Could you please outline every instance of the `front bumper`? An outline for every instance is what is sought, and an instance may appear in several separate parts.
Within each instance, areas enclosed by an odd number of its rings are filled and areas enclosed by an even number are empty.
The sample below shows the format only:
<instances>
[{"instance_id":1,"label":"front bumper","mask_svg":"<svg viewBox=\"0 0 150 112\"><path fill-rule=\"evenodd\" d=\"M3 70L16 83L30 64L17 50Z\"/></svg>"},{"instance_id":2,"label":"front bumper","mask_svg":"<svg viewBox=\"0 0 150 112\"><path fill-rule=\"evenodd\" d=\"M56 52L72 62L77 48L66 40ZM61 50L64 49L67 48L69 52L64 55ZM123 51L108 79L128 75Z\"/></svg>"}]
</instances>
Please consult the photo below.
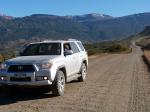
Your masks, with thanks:
<instances>
[{"instance_id":1,"label":"front bumper","mask_svg":"<svg viewBox=\"0 0 150 112\"><path fill-rule=\"evenodd\" d=\"M42 81L37 81L23 82L16 82L12 81L14 82L10 81L0 81L0 83L3 87L3 85L6 86L45 86L53 84L52 83L52 82L48 80L44 80Z\"/></svg>"},{"instance_id":2,"label":"front bumper","mask_svg":"<svg viewBox=\"0 0 150 112\"><path fill-rule=\"evenodd\" d=\"M52 85L52 81L50 75L51 77L50 71L48 70L44 70L42 71L38 71L31 73L9 73L6 71L0 71L0 77L4 77L4 80L1 80L0 78L0 85L4 85L8 86L6 85L10 86L8 85L13 86L34 86L34 87L38 86L36 87L41 86L47 86ZM31 79L31 81L13 81L9 80L12 78L10 77L15 77L15 78L19 76L20 78L20 75L24 75L24 74L26 75L22 77L30 77ZM40 76L47 76L48 78L48 80L41 80L37 81L36 79L36 75L37 77Z\"/></svg>"}]
</instances>

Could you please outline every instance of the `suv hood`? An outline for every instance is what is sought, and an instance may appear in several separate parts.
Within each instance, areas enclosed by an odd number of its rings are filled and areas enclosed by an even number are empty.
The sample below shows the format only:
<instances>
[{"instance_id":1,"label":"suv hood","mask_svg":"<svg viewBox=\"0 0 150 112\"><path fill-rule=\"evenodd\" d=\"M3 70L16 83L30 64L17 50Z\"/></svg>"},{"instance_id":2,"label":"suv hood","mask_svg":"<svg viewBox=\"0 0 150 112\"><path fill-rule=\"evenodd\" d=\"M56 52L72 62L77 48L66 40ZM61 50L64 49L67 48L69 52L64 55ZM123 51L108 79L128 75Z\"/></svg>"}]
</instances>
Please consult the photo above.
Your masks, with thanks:
<instances>
[{"instance_id":1,"label":"suv hood","mask_svg":"<svg viewBox=\"0 0 150 112\"><path fill-rule=\"evenodd\" d=\"M61 56L19 56L21 57L17 57L12 59L7 60L6 63L11 64L30 64L33 63L31 64L41 63L48 62L53 59L57 57L57 58Z\"/></svg>"}]
</instances>

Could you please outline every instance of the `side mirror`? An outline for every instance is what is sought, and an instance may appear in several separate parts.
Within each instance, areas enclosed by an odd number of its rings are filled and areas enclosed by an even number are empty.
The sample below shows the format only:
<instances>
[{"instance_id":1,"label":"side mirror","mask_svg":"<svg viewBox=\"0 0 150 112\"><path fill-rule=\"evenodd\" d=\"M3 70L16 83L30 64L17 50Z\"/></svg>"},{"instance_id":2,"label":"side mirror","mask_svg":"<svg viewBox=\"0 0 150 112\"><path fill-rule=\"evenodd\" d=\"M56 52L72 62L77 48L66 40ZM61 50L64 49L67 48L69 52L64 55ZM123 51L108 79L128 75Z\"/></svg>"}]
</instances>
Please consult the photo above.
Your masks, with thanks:
<instances>
[{"instance_id":1,"label":"side mirror","mask_svg":"<svg viewBox=\"0 0 150 112\"><path fill-rule=\"evenodd\" d=\"M72 55L73 53L73 51L71 50L66 50L65 52L64 50L64 55L67 56L68 55Z\"/></svg>"}]
</instances>

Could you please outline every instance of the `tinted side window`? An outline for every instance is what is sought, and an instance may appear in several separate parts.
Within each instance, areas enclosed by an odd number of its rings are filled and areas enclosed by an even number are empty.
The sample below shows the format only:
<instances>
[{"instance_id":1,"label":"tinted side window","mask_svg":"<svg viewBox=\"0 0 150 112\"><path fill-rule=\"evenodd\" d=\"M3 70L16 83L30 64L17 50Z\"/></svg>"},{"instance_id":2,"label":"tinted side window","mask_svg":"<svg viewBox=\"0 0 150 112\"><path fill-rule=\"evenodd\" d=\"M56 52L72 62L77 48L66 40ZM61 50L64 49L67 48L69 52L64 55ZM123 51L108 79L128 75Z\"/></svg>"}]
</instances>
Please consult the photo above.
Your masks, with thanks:
<instances>
[{"instance_id":1,"label":"tinted side window","mask_svg":"<svg viewBox=\"0 0 150 112\"><path fill-rule=\"evenodd\" d=\"M82 52L83 51L85 50L84 47L81 42L77 42Z\"/></svg>"},{"instance_id":2,"label":"tinted side window","mask_svg":"<svg viewBox=\"0 0 150 112\"><path fill-rule=\"evenodd\" d=\"M80 52L77 46L74 42L70 42L71 50L72 48L73 53L77 53Z\"/></svg>"},{"instance_id":3,"label":"tinted side window","mask_svg":"<svg viewBox=\"0 0 150 112\"><path fill-rule=\"evenodd\" d=\"M69 50L71 50L70 44L68 43L66 43L62 46L64 46L64 51Z\"/></svg>"}]
</instances>

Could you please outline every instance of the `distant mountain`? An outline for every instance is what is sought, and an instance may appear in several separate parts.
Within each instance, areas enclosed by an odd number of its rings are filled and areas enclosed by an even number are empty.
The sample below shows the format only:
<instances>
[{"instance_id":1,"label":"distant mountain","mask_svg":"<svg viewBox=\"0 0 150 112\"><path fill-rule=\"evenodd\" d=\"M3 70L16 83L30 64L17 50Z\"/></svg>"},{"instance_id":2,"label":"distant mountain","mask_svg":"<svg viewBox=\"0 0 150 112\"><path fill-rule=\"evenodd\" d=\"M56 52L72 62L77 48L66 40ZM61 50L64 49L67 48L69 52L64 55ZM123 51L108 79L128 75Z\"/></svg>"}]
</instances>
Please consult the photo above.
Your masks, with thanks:
<instances>
[{"instance_id":1,"label":"distant mountain","mask_svg":"<svg viewBox=\"0 0 150 112\"><path fill-rule=\"evenodd\" d=\"M56 39L60 39L73 38L77 38L83 40L84 40L85 36L88 40L90 39L87 32L88 32L88 28L85 26L77 22L71 21L73 20L68 19L58 16L42 14L33 14L35 15L28 16L21 18L15 18L9 21L4 25L0 27L0 40L3 41L21 39L28 39L37 38Z\"/></svg>"},{"instance_id":2,"label":"distant mountain","mask_svg":"<svg viewBox=\"0 0 150 112\"><path fill-rule=\"evenodd\" d=\"M0 18L6 20L10 20L14 18L10 16L1 15L0 13Z\"/></svg>"},{"instance_id":3,"label":"distant mountain","mask_svg":"<svg viewBox=\"0 0 150 112\"><path fill-rule=\"evenodd\" d=\"M95 21L99 21L104 20L113 19L113 17L108 15L102 14L93 13L89 14L82 15L74 16L63 16L69 19L71 19L78 22L86 22Z\"/></svg>"},{"instance_id":4,"label":"distant mountain","mask_svg":"<svg viewBox=\"0 0 150 112\"><path fill-rule=\"evenodd\" d=\"M138 34L141 36L150 36L150 26L146 26L144 30Z\"/></svg>"},{"instance_id":5,"label":"distant mountain","mask_svg":"<svg viewBox=\"0 0 150 112\"><path fill-rule=\"evenodd\" d=\"M12 19L13 19L13 17L4 15L2 14L0 14L0 26L6 22Z\"/></svg>"},{"instance_id":6,"label":"distant mountain","mask_svg":"<svg viewBox=\"0 0 150 112\"><path fill-rule=\"evenodd\" d=\"M30 16L22 17L18 18L6 16L0 16L0 42L7 42L13 40L26 39L24 40L39 39L62 39L73 38L85 41L93 41L108 40L112 40L116 39L118 40L123 39L131 35L141 32L145 27L146 26L150 25L150 13L143 13L137 14L121 17L112 17L108 15L100 14L96 14L92 13L94 14L89 14L78 16L61 16L42 14L34 14Z\"/></svg>"},{"instance_id":7,"label":"distant mountain","mask_svg":"<svg viewBox=\"0 0 150 112\"><path fill-rule=\"evenodd\" d=\"M142 31L145 27L146 26L150 25L150 13L139 13L141 14L137 14L121 17L116 18L103 21L84 22L83 24L89 28L90 30L90 35L92 38L99 39L109 40L110 39L122 39L134 34L136 34Z\"/></svg>"}]
</instances>

